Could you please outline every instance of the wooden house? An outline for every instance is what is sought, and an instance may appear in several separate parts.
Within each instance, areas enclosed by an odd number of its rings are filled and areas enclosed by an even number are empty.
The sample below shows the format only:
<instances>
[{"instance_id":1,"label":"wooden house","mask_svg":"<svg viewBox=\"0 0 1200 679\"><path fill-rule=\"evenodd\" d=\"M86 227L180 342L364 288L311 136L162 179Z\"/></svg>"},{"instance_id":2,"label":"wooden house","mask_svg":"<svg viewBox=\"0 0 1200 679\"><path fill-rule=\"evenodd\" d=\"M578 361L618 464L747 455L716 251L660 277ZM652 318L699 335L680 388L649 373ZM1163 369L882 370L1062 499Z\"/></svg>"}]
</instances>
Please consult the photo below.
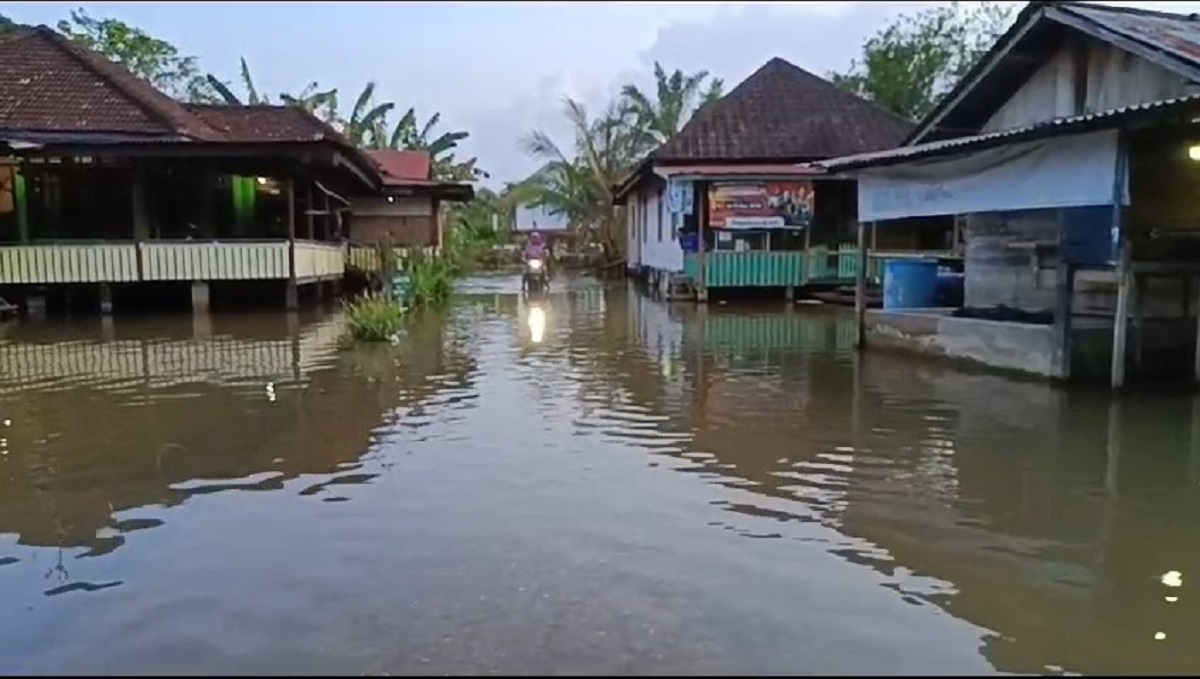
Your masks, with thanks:
<instances>
[{"instance_id":1,"label":"wooden house","mask_svg":"<svg viewBox=\"0 0 1200 679\"><path fill-rule=\"evenodd\" d=\"M1057 379L1109 374L1114 387L1124 384L1127 361L1149 374L1179 374L1186 363L1200 376L1200 346L1196 341L1196 278L1200 277L1200 208L1195 191L1200 174L1200 21L1195 16L1089 4L1038 2L1024 9L1011 27L898 148L823 161L826 170L858 177L860 234L874 223L883 234L894 220L955 216L965 224L965 309L862 313L859 341L897 345ZM1126 341L1131 318L1134 337Z\"/></svg>"},{"instance_id":2,"label":"wooden house","mask_svg":"<svg viewBox=\"0 0 1200 679\"><path fill-rule=\"evenodd\" d=\"M373 158L348 143L336 130L301 109L281 106L192 105L176 102L121 66L76 45L46 26L0 36L0 281L0 296L36 309L50 298L95 298L104 312L147 291L190 293L194 308L207 309L211 285L237 291L229 297L238 299L248 287L276 288L290 309L296 307L302 287L316 289L343 276L346 256L344 216L356 197L391 196L411 189L395 186Z\"/></svg>"},{"instance_id":3,"label":"wooden house","mask_svg":"<svg viewBox=\"0 0 1200 679\"><path fill-rule=\"evenodd\" d=\"M473 188L467 184L439 181L434 178L430 155L424 151L384 150L369 150L365 153L381 170L383 189L378 195L359 196L352 201L350 232L352 242L370 244L388 241L399 247L444 247L446 240L446 226L442 209L444 201L464 201L473 198Z\"/></svg>"},{"instance_id":4,"label":"wooden house","mask_svg":"<svg viewBox=\"0 0 1200 679\"><path fill-rule=\"evenodd\" d=\"M722 98L701 108L679 133L649 155L616 190L616 202L627 207L627 262L632 273L659 277L687 272L704 300L710 287L772 287L792 289L814 278L838 277L836 254L841 247L847 265L857 260L841 246L853 239L855 219L855 183L832 175L811 163L825 158L893 147L911 131L911 123L782 59L773 58ZM921 245L900 239L896 247Z\"/></svg>"}]
</instances>

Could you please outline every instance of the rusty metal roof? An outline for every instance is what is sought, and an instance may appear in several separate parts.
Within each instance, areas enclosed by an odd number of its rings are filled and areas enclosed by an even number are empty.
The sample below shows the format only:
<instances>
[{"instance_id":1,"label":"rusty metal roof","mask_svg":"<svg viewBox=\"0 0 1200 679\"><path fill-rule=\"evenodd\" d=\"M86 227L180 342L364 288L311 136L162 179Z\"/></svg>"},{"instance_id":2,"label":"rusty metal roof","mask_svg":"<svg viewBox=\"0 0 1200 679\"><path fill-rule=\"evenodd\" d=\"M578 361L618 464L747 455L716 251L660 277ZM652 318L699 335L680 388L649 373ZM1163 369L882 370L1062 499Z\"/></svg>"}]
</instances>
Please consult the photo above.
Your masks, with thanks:
<instances>
[{"instance_id":1,"label":"rusty metal roof","mask_svg":"<svg viewBox=\"0 0 1200 679\"><path fill-rule=\"evenodd\" d=\"M956 135L977 131L986 119L1042 66L1063 43L1070 32L1079 33L1121 49L1176 74L1186 81L1200 84L1200 18L1193 14L1182 14L1076 2L1030 2L1017 17L1013 24L976 63L951 91L939 101L901 145L917 143L935 136Z\"/></svg>"},{"instance_id":2,"label":"rusty metal roof","mask_svg":"<svg viewBox=\"0 0 1200 679\"><path fill-rule=\"evenodd\" d=\"M1067 13L1079 16L1092 22L1099 26L1131 39L1137 40L1180 59L1200 64L1200 14L1179 14L1120 7L1100 6L1076 3L1065 3L1055 8Z\"/></svg>"},{"instance_id":3,"label":"rusty metal roof","mask_svg":"<svg viewBox=\"0 0 1200 679\"><path fill-rule=\"evenodd\" d=\"M845 156L813 163L832 172L837 172L896 164L914 160L947 155L1023 141L1113 127L1137 118L1183 112L1200 113L1200 94L1144 103L1099 112L1061 118L1007 130L895 148L883 151Z\"/></svg>"}]
</instances>

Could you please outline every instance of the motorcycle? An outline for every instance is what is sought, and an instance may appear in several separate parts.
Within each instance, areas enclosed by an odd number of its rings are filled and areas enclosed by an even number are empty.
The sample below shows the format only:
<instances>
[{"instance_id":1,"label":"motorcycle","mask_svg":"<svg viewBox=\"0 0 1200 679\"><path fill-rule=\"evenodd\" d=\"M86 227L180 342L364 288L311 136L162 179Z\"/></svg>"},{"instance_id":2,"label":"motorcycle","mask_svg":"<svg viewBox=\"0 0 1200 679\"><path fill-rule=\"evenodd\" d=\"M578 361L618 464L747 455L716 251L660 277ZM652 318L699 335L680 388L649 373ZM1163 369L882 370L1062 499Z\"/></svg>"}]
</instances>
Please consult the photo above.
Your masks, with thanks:
<instances>
[{"instance_id":1,"label":"motorcycle","mask_svg":"<svg viewBox=\"0 0 1200 679\"><path fill-rule=\"evenodd\" d=\"M540 257L528 257L525 262L522 280L524 290L531 293L544 293L548 287L549 281L545 259Z\"/></svg>"}]
</instances>

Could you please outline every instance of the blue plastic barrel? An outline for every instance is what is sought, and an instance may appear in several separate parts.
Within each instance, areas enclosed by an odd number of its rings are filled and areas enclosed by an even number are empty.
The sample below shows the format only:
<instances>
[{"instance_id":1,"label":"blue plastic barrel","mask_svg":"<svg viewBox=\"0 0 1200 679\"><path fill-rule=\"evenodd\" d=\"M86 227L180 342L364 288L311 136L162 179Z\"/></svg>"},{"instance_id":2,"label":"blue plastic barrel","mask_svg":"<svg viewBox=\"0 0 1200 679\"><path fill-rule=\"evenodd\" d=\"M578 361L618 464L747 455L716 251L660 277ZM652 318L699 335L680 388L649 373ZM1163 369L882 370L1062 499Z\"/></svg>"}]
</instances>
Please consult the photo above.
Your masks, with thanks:
<instances>
[{"instance_id":1,"label":"blue plastic barrel","mask_svg":"<svg viewBox=\"0 0 1200 679\"><path fill-rule=\"evenodd\" d=\"M935 306L938 277L938 266L936 260L918 259L892 259L884 262L883 309L925 308Z\"/></svg>"}]
</instances>

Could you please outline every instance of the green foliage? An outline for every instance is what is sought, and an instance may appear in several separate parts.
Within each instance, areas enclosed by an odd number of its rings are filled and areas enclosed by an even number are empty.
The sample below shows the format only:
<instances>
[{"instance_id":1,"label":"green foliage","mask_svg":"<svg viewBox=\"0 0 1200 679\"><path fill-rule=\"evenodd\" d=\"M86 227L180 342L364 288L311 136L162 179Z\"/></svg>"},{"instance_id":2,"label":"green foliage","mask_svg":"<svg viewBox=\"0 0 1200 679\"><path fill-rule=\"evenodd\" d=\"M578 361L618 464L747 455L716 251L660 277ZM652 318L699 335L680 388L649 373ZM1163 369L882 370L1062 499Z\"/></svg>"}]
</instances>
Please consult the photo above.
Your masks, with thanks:
<instances>
[{"instance_id":1,"label":"green foliage","mask_svg":"<svg viewBox=\"0 0 1200 679\"><path fill-rule=\"evenodd\" d=\"M656 85L656 95L653 100L633 84L624 85L621 96L625 106L635 117L638 126L647 134L654 145L662 144L679 132L690 116L700 107L721 97L723 92L723 80L716 78L709 79L709 71L702 71L687 75L677 68L669 77L659 63L655 61L654 70Z\"/></svg>"},{"instance_id":2,"label":"green foliage","mask_svg":"<svg viewBox=\"0 0 1200 679\"><path fill-rule=\"evenodd\" d=\"M608 261L620 259L624 246L624 211L613 207L613 190L648 152L679 132L699 107L720 98L724 83L703 71L688 75L677 69L670 74L656 62L654 72L656 83L654 100L633 85L625 85L618 100L611 103L596 116L590 116L580 103L567 98L564 112L573 129L574 145L568 154L543 132L534 131L522 142L526 152L544 163L540 169L515 188L513 193L521 195L521 204L544 208L552 214L564 216L582 243L599 245Z\"/></svg>"},{"instance_id":3,"label":"green foliage","mask_svg":"<svg viewBox=\"0 0 1200 679\"><path fill-rule=\"evenodd\" d=\"M459 270L458 265L451 256L439 254L428 254L418 250L407 259L406 266L412 290L412 301L414 306L426 307L441 304L449 298L453 290L453 281Z\"/></svg>"},{"instance_id":4,"label":"green foliage","mask_svg":"<svg viewBox=\"0 0 1200 679\"><path fill-rule=\"evenodd\" d=\"M345 314L350 335L354 340L368 342L394 341L402 328L406 313L402 305L381 293L374 293L361 296L344 304Z\"/></svg>"},{"instance_id":5,"label":"green foliage","mask_svg":"<svg viewBox=\"0 0 1200 679\"><path fill-rule=\"evenodd\" d=\"M911 120L919 120L955 85L1006 29L1011 20L1013 9L1011 5L992 2L972 3L969 9L956 2L900 16L895 22L881 30L864 44L861 59L853 62L846 73L830 75L834 83Z\"/></svg>"},{"instance_id":6,"label":"green foliage","mask_svg":"<svg viewBox=\"0 0 1200 679\"><path fill-rule=\"evenodd\" d=\"M74 42L122 64L134 74L148 81L165 93L177 99L192 102L218 102L222 97L213 87L209 79L200 73L195 56L182 56L174 45L151 36L142 30L115 19L91 17L84 9L71 10L69 19L59 21L56 28Z\"/></svg>"},{"instance_id":7,"label":"green foliage","mask_svg":"<svg viewBox=\"0 0 1200 679\"><path fill-rule=\"evenodd\" d=\"M4 15L0 13L0 35L23 28L23 25L16 22Z\"/></svg>"}]
</instances>

